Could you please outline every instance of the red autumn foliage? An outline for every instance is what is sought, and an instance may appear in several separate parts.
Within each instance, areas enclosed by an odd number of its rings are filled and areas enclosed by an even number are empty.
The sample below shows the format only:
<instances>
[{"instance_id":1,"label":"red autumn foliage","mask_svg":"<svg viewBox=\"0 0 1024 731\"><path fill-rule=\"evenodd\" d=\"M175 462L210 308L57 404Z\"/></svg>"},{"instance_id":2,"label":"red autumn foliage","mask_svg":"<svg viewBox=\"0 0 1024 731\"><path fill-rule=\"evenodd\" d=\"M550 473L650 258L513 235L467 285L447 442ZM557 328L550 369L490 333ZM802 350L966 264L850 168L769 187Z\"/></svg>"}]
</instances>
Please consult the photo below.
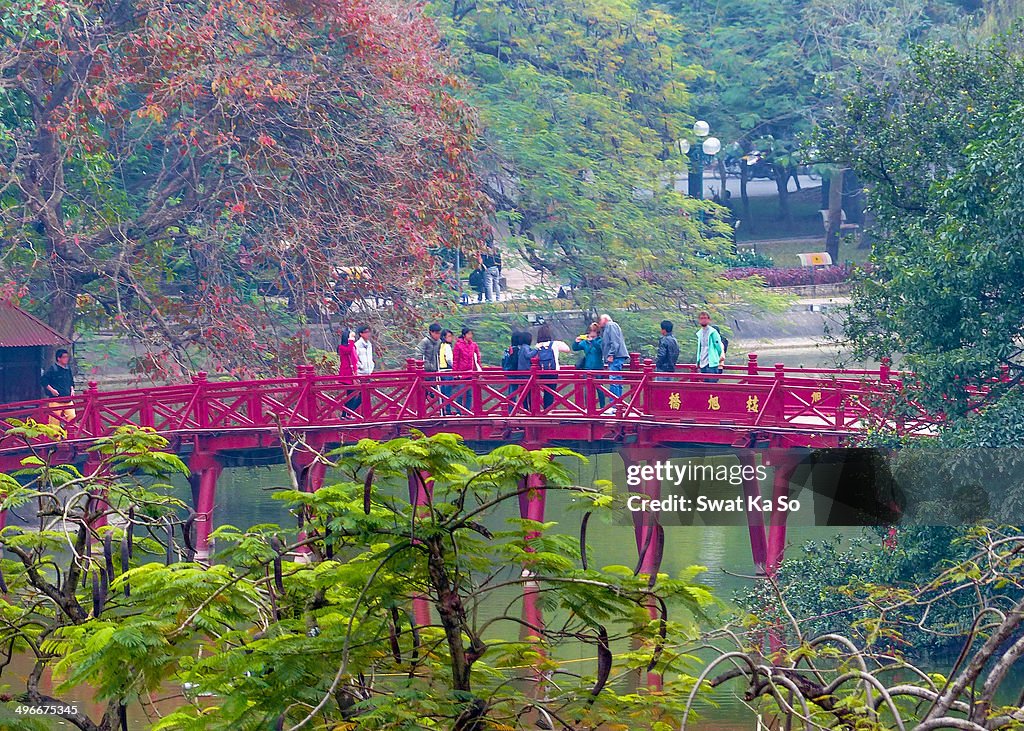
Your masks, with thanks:
<instances>
[{"instance_id":1,"label":"red autumn foliage","mask_svg":"<svg viewBox=\"0 0 1024 731\"><path fill-rule=\"evenodd\" d=\"M28 281L37 295L51 302L50 323L67 334L74 328L76 294L90 292L115 325L144 343L151 355L143 359L159 376L196 367L196 354L232 373L258 362L257 370L288 370L294 364L283 359L294 333L282 331L254 291L285 294L294 313L323 312L323 302L366 304L359 319L411 330L442 279L434 252L449 246L474 251L483 239L486 205L473 171L474 115L455 95L454 82L434 26L419 6L402 0L144 0L131 3L64 2L38 4L15 0L12 16L23 3L23 35L17 43L6 42L0 58L9 87L4 112L12 137L4 143L3 176L15 203L0 210L0 225L9 233L0 252L0 281ZM364 267L359 278L340 274L350 267Z\"/></svg>"}]
</instances>

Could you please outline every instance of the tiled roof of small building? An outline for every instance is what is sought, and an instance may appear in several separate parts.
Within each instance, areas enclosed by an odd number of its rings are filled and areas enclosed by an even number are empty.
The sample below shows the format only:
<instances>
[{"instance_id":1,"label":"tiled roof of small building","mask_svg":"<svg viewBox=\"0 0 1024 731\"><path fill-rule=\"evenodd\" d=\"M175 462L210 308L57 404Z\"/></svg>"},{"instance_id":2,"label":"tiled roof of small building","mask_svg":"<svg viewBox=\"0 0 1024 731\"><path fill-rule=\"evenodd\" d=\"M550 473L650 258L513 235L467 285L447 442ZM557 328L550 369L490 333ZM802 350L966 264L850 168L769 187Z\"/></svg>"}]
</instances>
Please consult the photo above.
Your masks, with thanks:
<instances>
[{"instance_id":1,"label":"tiled roof of small building","mask_svg":"<svg viewBox=\"0 0 1024 731\"><path fill-rule=\"evenodd\" d=\"M0 300L0 347L23 347L59 345L68 343L68 339L40 320L6 300Z\"/></svg>"}]
</instances>

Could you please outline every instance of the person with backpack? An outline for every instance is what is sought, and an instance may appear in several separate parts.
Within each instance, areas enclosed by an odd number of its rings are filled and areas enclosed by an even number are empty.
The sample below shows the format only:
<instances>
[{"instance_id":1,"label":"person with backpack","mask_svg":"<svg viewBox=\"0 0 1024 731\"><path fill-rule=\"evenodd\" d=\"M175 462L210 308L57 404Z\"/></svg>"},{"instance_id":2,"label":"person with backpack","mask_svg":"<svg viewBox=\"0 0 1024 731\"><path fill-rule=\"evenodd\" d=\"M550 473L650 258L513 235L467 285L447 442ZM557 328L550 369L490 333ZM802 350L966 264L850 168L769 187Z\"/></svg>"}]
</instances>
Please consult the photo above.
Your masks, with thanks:
<instances>
[{"instance_id":1,"label":"person with backpack","mask_svg":"<svg viewBox=\"0 0 1024 731\"><path fill-rule=\"evenodd\" d=\"M602 341L600 327L595 321L589 325L587 334L577 336L572 346L572 351L582 351L582 355L576 365L577 370L596 371L602 371L604 368L602 360ZM596 388L599 408L603 409L605 404L605 394L602 389ZM585 403L580 405L585 407Z\"/></svg>"},{"instance_id":2,"label":"person with backpack","mask_svg":"<svg viewBox=\"0 0 1024 731\"><path fill-rule=\"evenodd\" d=\"M536 348L532 349L533 353L529 358L537 357L540 370L545 371L557 371L559 367L558 353L568 353L571 349L565 342L554 339L551 326L545 323L538 330ZM554 391L558 385L546 385L543 389L543 404L545 411L554 403ZM543 381L557 381L557 376L553 373L546 373L540 376Z\"/></svg>"},{"instance_id":3,"label":"person with backpack","mask_svg":"<svg viewBox=\"0 0 1024 731\"><path fill-rule=\"evenodd\" d=\"M725 361L725 350L720 333L717 328L711 326L711 315L706 311L701 311L698 316L700 327L696 333L696 364L700 373L721 374ZM708 382L714 383L719 380L715 379L704 379Z\"/></svg>"},{"instance_id":4,"label":"person with backpack","mask_svg":"<svg viewBox=\"0 0 1024 731\"><path fill-rule=\"evenodd\" d=\"M469 287L477 294L476 303L483 302L484 298L485 269L481 266L479 266L470 273L468 280Z\"/></svg>"},{"instance_id":5,"label":"person with backpack","mask_svg":"<svg viewBox=\"0 0 1024 731\"><path fill-rule=\"evenodd\" d=\"M503 370L511 373L529 369L529 359L525 369L520 368L520 356L523 349L529 349L533 336L527 331L516 330L511 333L510 347L504 352L501 365ZM509 404L508 409L510 414L515 410L517 397L523 385L515 382L523 380L528 377L524 375L509 375L508 379L513 382L509 384ZM529 411L529 393L523 395L523 408Z\"/></svg>"},{"instance_id":6,"label":"person with backpack","mask_svg":"<svg viewBox=\"0 0 1024 731\"><path fill-rule=\"evenodd\" d=\"M655 365L655 371L670 373L675 372L679 354L678 342L672 333L674 326L672 322L666 319L660 323L661 332ZM656 379L664 381L671 380L666 378Z\"/></svg>"}]
</instances>

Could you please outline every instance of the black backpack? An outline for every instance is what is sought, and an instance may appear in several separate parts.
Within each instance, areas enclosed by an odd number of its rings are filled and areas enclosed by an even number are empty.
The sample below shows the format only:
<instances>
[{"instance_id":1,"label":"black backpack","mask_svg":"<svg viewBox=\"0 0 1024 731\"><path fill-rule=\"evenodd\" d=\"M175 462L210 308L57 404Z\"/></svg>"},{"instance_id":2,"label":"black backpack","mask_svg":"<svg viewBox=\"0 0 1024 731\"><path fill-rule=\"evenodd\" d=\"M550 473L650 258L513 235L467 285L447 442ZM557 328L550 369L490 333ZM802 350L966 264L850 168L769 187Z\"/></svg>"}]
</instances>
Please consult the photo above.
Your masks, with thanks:
<instances>
[{"instance_id":1,"label":"black backpack","mask_svg":"<svg viewBox=\"0 0 1024 731\"><path fill-rule=\"evenodd\" d=\"M501 366L504 371L514 371L518 370L519 346L510 346L503 354Z\"/></svg>"},{"instance_id":2,"label":"black backpack","mask_svg":"<svg viewBox=\"0 0 1024 731\"><path fill-rule=\"evenodd\" d=\"M729 341L717 326L713 325L711 326L719 333L722 346L723 355L727 353Z\"/></svg>"}]
</instances>

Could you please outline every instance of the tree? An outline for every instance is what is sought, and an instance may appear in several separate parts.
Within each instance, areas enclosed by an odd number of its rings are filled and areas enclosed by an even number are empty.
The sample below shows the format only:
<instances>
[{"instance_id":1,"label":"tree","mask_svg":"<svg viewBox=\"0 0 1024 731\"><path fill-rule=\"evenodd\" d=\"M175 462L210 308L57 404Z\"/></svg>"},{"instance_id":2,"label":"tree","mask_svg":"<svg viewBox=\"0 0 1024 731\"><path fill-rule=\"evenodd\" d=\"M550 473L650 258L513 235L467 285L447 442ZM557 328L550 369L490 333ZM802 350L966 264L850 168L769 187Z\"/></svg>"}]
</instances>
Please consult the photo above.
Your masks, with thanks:
<instances>
[{"instance_id":1,"label":"tree","mask_svg":"<svg viewBox=\"0 0 1024 731\"><path fill-rule=\"evenodd\" d=\"M148 349L138 368L163 375L205 367L275 372L295 362L284 357L292 333L264 294L286 295L300 321L311 313L322 320L357 303L365 317L408 329L444 286L433 249L478 246L485 207L473 169L474 116L453 94L456 85L431 21L402 0L295 0L291 2L204 0L97 4L75 0L7 0L0 15L3 50L0 59L0 170L2 178L0 277L31 284L30 293L48 309L50 324L67 336L85 311L141 341Z\"/></svg>"},{"instance_id":2,"label":"tree","mask_svg":"<svg viewBox=\"0 0 1024 731\"><path fill-rule=\"evenodd\" d=\"M892 585L862 582L849 589L854 599L850 607L866 614L853 624L857 634L850 636L834 631L817 634L807 622L822 623L813 606L805 613L789 603L787 589L767 580L773 612L768 620L750 619L742 628L727 627L720 635L727 650L706 667L697 683L715 688L744 682L746 701L765 699L765 707L786 725L803 724L806 728L943 729L985 731L1021 729L1024 724L1024 699L1009 675L1024 656L1024 584L1020 581L1024 539L1018 529L976 528L965 534L969 556L917 584ZM902 637L906 630L943 637L954 633L961 641L962 651L948 673L925 672ZM769 632L786 638L788 646L766 658L755 639ZM960 622L947 624L948 613L931 613L938 606L953 606L961 613Z\"/></svg>"},{"instance_id":3,"label":"tree","mask_svg":"<svg viewBox=\"0 0 1024 731\"><path fill-rule=\"evenodd\" d=\"M762 151L771 165L779 196L780 217L788 218L788 184L798 162L795 152L797 136L808 127L808 117L816 102L815 75L821 71L820 60L800 44L802 28L799 18L806 1L788 0L783 2L724 0L698 2L669 2L672 13L687 30L681 50L687 59L708 69L710 74L696 80L693 88L696 112L710 122L729 154L739 156L753 149ZM742 218L749 222L746 186L746 167L741 165L741 199L744 210Z\"/></svg>"},{"instance_id":4,"label":"tree","mask_svg":"<svg viewBox=\"0 0 1024 731\"><path fill-rule=\"evenodd\" d=\"M930 45L916 49L905 77L890 84L868 85L846 98L834 121L823 123L817 136L819 148L831 159L848 163L869 186L877 235L871 271L857 281L845 331L861 356L897 356L918 374L920 385L909 393L931 408L966 414L982 402L997 400L1022 378L1021 339L1024 326L1024 260L1019 200L1024 190L1024 179L1017 158L1017 131L1024 122L1020 107L1024 62L1010 37L964 52L947 45ZM1009 380L1000 383L1005 366Z\"/></svg>"},{"instance_id":5,"label":"tree","mask_svg":"<svg viewBox=\"0 0 1024 731\"><path fill-rule=\"evenodd\" d=\"M580 305L589 310L626 305L680 309L736 289L717 275L721 268L708 259L731 251L731 229L721 221L721 208L687 198L677 190L685 164L674 144L691 126L689 83L702 71L681 59L681 27L657 5L644 2L495 2L458 2L438 4L439 20L474 87L468 97L479 110L485 130L480 158L488 192L515 248L531 266L573 291Z\"/></svg>"},{"instance_id":6,"label":"tree","mask_svg":"<svg viewBox=\"0 0 1024 731\"><path fill-rule=\"evenodd\" d=\"M148 693L172 684L190 688L182 707L154 722L153 729L217 729L316 728L403 729L413 725L448 729L535 728L538 716L563 728L632 727L664 717L661 729L678 717L688 675L666 681L667 694L625 693L615 683L643 670L674 671L687 659L677 651L715 601L689 570L682 578L638 576L628 567L587 568L586 526L608 512L613 501L607 486L574 486L564 461L580 457L559 449L529 451L511 444L477 458L455 435L413 436L384 443L363 440L332 455L342 480L312 494L285 488L277 494L301 517L299 531L275 525L217 528L217 563L207 568L188 557L190 517L156 485L138 479L141 472L183 472L179 459L161 451L167 442L154 433L125 431L96 445L97 467L84 473L30 458L24 487L4 475L5 505L39 522L38 529L7 527L0 536L8 557L0 560L9 590L1 600L0 648L33 656L38 670L54 669L59 692L84 685L108 708L100 720L69 712L63 717L81 730L116 729L126 706L145 701ZM587 512L579 537L553 534L552 525L517 519L498 525L493 514L535 490L522 483L527 474L542 475L547 491L567 490ZM598 658L596 665L564 668L554 659L564 642L585 643ZM553 621L545 625L533 614L518 615L506 595L528 594ZM34 672L18 702L46 702ZM419 601L430 605L436 619L425 623L409 611ZM18 432L28 440L47 427L25 423ZM125 527L102 526L102 515L123 521ZM423 500L404 499L411 484ZM90 540L103 546L103 553L89 554ZM120 568L111 556L121 546ZM301 563L288 559L305 550Z\"/></svg>"}]
</instances>

